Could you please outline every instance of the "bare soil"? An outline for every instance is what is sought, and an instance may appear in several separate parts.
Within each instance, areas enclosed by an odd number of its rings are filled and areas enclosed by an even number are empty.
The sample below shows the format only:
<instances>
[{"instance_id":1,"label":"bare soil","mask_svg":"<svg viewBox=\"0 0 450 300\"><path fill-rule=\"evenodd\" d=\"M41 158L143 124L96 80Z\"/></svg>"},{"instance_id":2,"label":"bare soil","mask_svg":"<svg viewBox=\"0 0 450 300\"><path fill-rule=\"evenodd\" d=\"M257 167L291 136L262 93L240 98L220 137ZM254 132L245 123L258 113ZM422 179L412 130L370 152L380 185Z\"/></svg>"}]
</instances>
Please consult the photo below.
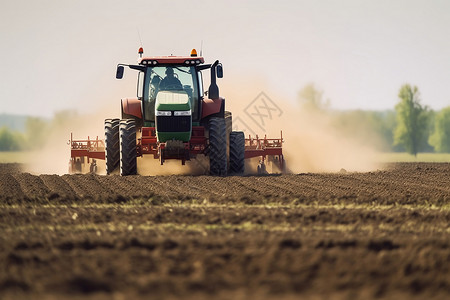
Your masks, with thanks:
<instances>
[{"instance_id":1,"label":"bare soil","mask_svg":"<svg viewBox=\"0 0 450 300\"><path fill-rule=\"evenodd\" d=\"M20 172L20 165L0 163L0 299L86 299L149 299L293 299L301 297L307 299L450 299L450 163L406 163L388 165L384 170L367 173L302 174L234 177L184 176L156 176L36 175Z\"/></svg>"}]
</instances>

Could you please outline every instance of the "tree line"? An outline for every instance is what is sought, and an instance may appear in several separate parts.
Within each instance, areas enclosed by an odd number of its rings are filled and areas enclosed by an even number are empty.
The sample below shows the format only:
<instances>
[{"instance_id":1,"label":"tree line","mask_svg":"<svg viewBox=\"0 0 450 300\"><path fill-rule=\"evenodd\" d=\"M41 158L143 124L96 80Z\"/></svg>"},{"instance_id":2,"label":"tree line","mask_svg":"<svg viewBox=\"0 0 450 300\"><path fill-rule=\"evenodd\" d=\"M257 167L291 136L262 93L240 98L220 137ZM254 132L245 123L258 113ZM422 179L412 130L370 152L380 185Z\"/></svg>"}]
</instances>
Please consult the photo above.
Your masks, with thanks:
<instances>
[{"instance_id":1,"label":"tree line","mask_svg":"<svg viewBox=\"0 0 450 300\"><path fill-rule=\"evenodd\" d=\"M56 128L62 124L62 120L69 118L75 114L71 111L63 111L56 114L52 120L36 117L27 117L25 122L24 131L14 130L7 126L0 127L0 151L30 151L42 148L46 143L52 129Z\"/></svg>"},{"instance_id":2,"label":"tree line","mask_svg":"<svg viewBox=\"0 0 450 300\"><path fill-rule=\"evenodd\" d=\"M431 110L428 106L422 105L420 93L418 87L407 84L401 86L398 95L398 100L394 110L380 111L365 111L361 110L343 111L333 111L329 109L330 100L323 100L323 93L312 84L308 84L299 93L299 99L302 109L327 115L330 119L331 125L347 136L352 136L363 142L377 147L379 151L396 152L406 152L415 155L420 152L450 152L450 106L438 111Z\"/></svg>"}]
</instances>

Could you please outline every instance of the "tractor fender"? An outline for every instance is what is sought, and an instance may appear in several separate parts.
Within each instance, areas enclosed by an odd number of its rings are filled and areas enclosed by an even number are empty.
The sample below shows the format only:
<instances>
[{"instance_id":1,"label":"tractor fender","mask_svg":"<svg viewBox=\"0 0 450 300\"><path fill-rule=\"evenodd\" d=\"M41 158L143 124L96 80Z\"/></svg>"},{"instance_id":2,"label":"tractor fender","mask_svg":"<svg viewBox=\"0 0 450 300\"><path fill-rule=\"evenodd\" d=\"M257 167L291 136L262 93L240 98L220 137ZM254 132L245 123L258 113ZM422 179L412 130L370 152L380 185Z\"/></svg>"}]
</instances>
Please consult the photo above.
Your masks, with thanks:
<instances>
[{"instance_id":1,"label":"tractor fender","mask_svg":"<svg viewBox=\"0 0 450 300\"><path fill-rule=\"evenodd\" d=\"M202 102L202 119L208 116L210 116L216 114L223 117L224 115L224 109L225 99L220 97L216 99L203 99Z\"/></svg>"},{"instance_id":2,"label":"tractor fender","mask_svg":"<svg viewBox=\"0 0 450 300\"><path fill-rule=\"evenodd\" d=\"M142 119L142 117L141 100L140 100L136 98L123 98L125 99L121 99L122 112L122 116L133 116L137 118ZM122 118L125 119L127 118Z\"/></svg>"}]
</instances>

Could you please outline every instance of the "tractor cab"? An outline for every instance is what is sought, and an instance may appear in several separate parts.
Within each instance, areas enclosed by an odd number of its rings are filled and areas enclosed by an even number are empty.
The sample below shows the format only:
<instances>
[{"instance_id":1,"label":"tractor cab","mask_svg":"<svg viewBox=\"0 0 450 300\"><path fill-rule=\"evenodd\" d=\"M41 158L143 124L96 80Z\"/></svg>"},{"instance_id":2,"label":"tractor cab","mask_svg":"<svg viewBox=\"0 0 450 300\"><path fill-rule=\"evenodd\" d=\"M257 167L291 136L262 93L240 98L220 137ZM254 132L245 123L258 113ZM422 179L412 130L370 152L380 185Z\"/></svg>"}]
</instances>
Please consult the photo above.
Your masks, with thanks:
<instances>
[{"instance_id":1,"label":"tractor cab","mask_svg":"<svg viewBox=\"0 0 450 300\"><path fill-rule=\"evenodd\" d=\"M203 116L202 110L202 104L204 97L204 91L201 70L211 69L212 83L211 81L212 97L219 98L216 82L216 74L221 78L223 73L221 64L217 61L213 65L204 63L203 57L198 57L194 48L189 56L144 57L139 59L138 65L128 65L128 67L139 71L137 91L141 109L140 118L144 127L155 127L157 137L159 142L176 139L187 143L191 138L192 126L199 126ZM116 78L122 78L124 65L119 65L117 71ZM142 47L139 52L142 56Z\"/></svg>"}]
</instances>

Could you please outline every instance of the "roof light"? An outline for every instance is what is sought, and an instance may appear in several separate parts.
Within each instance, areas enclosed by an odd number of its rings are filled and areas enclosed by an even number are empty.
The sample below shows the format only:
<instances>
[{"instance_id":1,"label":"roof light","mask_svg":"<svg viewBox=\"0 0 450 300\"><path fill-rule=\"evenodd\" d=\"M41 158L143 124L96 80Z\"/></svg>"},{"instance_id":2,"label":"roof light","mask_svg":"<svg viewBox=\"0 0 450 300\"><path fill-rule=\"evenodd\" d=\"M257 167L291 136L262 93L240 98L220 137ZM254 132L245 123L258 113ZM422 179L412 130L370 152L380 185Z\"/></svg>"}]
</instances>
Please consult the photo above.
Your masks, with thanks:
<instances>
[{"instance_id":1,"label":"roof light","mask_svg":"<svg viewBox=\"0 0 450 300\"><path fill-rule=\"evenodd\" d=\"M193 57L197 57L197 53L196 49L192 49L191 54L190 56Z\"/></svg>"}]
</instances>

